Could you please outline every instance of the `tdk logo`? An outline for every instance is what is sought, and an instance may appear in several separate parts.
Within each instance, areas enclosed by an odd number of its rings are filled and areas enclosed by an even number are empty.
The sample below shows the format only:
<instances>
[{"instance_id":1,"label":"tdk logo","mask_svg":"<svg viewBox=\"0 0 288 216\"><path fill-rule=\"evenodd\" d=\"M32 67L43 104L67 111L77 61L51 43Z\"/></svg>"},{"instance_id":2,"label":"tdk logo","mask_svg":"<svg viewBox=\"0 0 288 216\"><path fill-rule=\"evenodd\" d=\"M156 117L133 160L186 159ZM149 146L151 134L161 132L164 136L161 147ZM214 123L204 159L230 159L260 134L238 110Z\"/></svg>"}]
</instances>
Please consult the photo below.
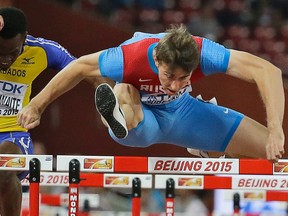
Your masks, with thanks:
<instances>
[{"instance_id":1,"label":"tdk logo","mask_svg":"<svg viewBox=\"0 0 288 216\"><path fill-rule=\"evenodd\" d=\"M11 93L19 95L23 95L24 90L24 88L25 90L24 85L20 85L15 83L6 82L2 81L0 81L0 91L4 92Z\"/></svg>"},{"instance_id":2,"label":"tdk logo","mask_svg":"<svg viewBox=\"0 0 288 216\"><path fill-rule=\"evenodd\" d=\"M23 58L23 62L20 64L27 64L25 65L30 64L34 64L36 63L31 60L35 57L31 57L29 58Z\"/></svg>"}]
</instances>

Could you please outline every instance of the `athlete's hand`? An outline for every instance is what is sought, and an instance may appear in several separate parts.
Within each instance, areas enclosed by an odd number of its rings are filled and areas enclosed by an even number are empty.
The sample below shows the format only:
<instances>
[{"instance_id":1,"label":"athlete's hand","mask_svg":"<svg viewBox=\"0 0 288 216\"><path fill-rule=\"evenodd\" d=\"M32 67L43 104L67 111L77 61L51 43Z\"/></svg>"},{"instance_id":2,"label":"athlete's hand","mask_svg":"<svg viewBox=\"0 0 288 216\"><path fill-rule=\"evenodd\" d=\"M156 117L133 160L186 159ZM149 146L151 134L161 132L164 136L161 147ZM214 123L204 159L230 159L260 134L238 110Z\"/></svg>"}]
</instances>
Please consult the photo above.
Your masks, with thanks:
<instances>
[{"instance_id":1,"label":"athlete's hand","mask_svg":"<svg viewBox=\"0 0 288 216\"><path fill-rule=\"evenodd\" d=\"M4 20L2 16L0 14L0 31L3 29L4 25Z\"/></svg>"},{"instance_id":2,"label":"athlete's hand","mask_svg":"<svg viewBox=\"0 0 288 216\"><path fill-rule=\"evenodd\" d=\"M30 103L31 104L29 104L21 110L20 111L17 116L17 121L18 125L19 125L29 130L34 128L40 124L41 115L38 109L35 107Z\"/></svg>"},{"instance_id":3,"label":"athlete's hand","mask_svg":"<svg viewBox=\"0 0 288 216\"><path fill-rule=\"evenodd\" d=\"M266 148L267 159L274 161L276 161L281 158L285 151L284 150L285 137L284 134L283 129L282 127L278 127L280 128L269 129L269 133L267 141Z\"/></svg>"}]
</instances>

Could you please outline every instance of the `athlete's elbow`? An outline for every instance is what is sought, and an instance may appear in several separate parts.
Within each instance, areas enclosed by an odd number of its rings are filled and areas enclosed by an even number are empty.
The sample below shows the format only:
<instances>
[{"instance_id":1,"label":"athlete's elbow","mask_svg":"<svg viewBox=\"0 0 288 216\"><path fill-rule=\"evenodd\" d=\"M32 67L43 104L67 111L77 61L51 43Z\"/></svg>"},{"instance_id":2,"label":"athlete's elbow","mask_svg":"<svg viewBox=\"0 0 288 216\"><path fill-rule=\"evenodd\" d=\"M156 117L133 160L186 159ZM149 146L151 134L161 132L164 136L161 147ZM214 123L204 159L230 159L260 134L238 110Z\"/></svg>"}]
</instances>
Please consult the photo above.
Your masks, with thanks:
<instances>
[{"instance_id":1,"label":"athlete's elbow","mask_svg":"<svg viewBox=\"0 0 288 216\"><path fill-rule=\"evenodd\" d=\"M277 67L276 66L275 72L274 72L277 76L282 77L282 73L283 74L281 69Z\"/></svg>"}]
</instances>

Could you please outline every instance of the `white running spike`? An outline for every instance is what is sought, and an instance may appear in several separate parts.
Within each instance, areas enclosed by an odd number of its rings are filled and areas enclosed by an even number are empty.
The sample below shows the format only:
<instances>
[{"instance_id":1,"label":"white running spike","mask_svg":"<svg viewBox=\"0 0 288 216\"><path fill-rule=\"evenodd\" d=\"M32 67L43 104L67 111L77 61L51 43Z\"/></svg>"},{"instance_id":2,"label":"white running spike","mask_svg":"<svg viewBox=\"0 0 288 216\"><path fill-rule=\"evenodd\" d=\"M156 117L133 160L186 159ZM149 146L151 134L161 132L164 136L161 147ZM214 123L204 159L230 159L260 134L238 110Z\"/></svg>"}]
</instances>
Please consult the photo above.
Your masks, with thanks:
<instances>
[{"instance_id":1,"label":"white running spike","mask_svg":"<svg viewBox=\"0 0 288 216\"><path fill-rule=\"evenodd\" d=\"M114 93L112 88L106 83L102 83L102 84L98 86L95 92L95 102L96 108L99 113L105 120L112 132L115 136L116 137L120 139L124 139L128 134L128 130L126 124L125 116L124 113L119 105L117 98Z\"/></svg>"}]
</instances>

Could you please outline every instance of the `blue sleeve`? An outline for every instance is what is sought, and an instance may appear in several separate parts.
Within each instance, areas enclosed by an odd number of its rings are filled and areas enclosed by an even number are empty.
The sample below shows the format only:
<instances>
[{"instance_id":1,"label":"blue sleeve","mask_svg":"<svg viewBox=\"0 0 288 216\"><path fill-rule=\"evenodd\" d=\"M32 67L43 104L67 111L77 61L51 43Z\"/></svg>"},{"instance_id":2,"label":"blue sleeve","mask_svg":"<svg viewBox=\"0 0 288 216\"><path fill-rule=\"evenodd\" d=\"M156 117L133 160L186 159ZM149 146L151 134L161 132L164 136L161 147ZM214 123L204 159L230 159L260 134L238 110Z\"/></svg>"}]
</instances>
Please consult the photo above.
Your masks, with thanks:
<instances>
[{"instance_id":1,"label":"blue sleeve","mask_svg":"<svg viewBox=\"0 0 288 216\"><path fill-rule=\"evenodd\" d=\"M47 57L47 67L53 69L60 70L62 69L73 60L76 58L70 54L66 49L56 42L42 38L36 38L28 34L27 38L27 42L29 46L33 46L40 47L45 50Z\"/></svg>"},{"instance_id":2,"label":"blue sleeve","mask_svg":"<svg viewBox=\"0 0 288 216\"><path fill-rule=\"evenodd\" d=\"M47 40L46 39L44 44L43 42L43 47L45 50L47 54L48 66L48 68L52 68L57 70L61 70L73 60L76 58L70 54L67 49L66 49L62 46L56 42Z\"/></svg>"},{"instance_id":3,"label":"blue sleeve","mask_svg":"<svg viewBox=\"0 0 288 216\"><path fill-rule=\"evenodd\" d=\"M230 50L225 48L224 46L214 42L208 39L204 38L202 43L202 47L200 60L201 68L202 72L206 75L209 75L217 73L225 73L228 67L229 60L230 56Z\"/></svg>"},{"instance_id":4,"label":"blue sleeve","mask_svg":"<svg viewBox=\"0 0 288 216\"><path fill-rule=\"evenodd\" d=\"M121 82L123 81L124 61L123 54L121 46L131 44L136 42L145 38L162 38L166 33L153 34L140 32L135 32L132 38L129 39L125 41L118 47L112 48L105 50L100 54L98 62L100 70L100 72L103 77L107 77L117 82Z\"/></svg>"},{"instance_id":5,"label":"blue sleeve","mask_svg":"<svg viewBox=\"0 0 288 216\"><path fill-rule=\"evenodd\" d=\"M98 62L101 75L104 77L107 77L113 80L118 82L122 82L123 78L124 61L123 57L123 53L121 47L116 47L114 48L106 49L100 54Z\"/></svg>"}]
</instances>

